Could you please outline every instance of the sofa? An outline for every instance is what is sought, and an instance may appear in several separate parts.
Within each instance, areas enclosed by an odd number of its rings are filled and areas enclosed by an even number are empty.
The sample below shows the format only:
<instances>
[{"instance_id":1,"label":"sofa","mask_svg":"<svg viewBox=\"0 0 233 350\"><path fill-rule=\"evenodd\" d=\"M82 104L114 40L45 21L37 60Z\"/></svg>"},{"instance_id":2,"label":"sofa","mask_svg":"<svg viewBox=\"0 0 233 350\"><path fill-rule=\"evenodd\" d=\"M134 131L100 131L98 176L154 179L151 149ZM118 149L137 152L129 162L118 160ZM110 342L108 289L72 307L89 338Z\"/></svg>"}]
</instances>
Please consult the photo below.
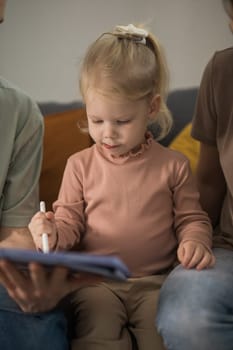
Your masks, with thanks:
<instances>
[{"instance_id":1,"label":"sofa","mask_svg":"<svg viewBox=\"0 0 233 350\"><path fill-rule=\"evenodd\" d=\"M44 141L44 151L42 169L40 180L40 199L45 201L48 210L52 210L52 204L57 197L67 159L70 155L92 145L92 141L88 134L81 131L77 125L84 122L86 117L84 105L80 102L77 101L68 103L61 103L53 102L39 103L39 107L44 117L45 130ZM183 89L171 91L168 96L167 104L173 116L174 122L173 126L170 132L160 143L167 147L183 152L190 160L191 168L195 169L199 145L196 141L192 140L189 135L190 131L192 115L193 115L198 89L196 88ZM152 124L149 128L152 133L156 136L156 127Z\"/></svg>"}]
</instances>

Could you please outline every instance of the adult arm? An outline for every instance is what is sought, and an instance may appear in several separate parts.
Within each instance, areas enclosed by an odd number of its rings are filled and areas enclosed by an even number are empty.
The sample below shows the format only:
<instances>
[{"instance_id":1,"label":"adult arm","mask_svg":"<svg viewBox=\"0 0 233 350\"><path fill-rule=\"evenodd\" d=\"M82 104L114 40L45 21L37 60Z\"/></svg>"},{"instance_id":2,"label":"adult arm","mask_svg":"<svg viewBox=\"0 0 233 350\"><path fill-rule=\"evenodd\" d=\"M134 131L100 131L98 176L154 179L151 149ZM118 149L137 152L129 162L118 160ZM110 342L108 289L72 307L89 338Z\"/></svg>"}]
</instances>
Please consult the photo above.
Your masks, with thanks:
<instances>
[{"instance_id":1,"label":"adult arm","mask_svg":"<svg viewBox=\"0 0 233 350\"><path fill-rule=\"evenodd\" d=\"M196 175L198 188L200 193L200 201L203 208L208 214L212 222L213 227L218 223L220 215L221 209L226 191L226 185L224 176L219 159L219 154L216 146L203 143L201 143L199 160L198 162Z\"/></svg>"},{"instance_id":2,"label":"adult arm","mask_svg":"<svg viewBox=\"0 0 233 350\"><path fill-rule=\"evenodd\" d=\"M27 226L33 214L37 211L39 206L38 187L42 157L43 125L43 118L36 104L30 98L20 91L6 84L1 89L0 99L1 105L1 131L0 131L2 151L0 151L1 168L0 175L0 247L28 248L33 249L34 245Z\"/></svg>"},{"instance_id":3,"label":"adult arm","mask_svg":"<svg viewBox=\"0 0 233 350\"><path fill-rule=\"evenodd\" d=\"M35 249L35 246L31 235L27 227L20 227L22 228L16 227L0 227L0 235L1 239L0 244L0 248L12 248L31 249Z\"/></svg>"}]
</instances>

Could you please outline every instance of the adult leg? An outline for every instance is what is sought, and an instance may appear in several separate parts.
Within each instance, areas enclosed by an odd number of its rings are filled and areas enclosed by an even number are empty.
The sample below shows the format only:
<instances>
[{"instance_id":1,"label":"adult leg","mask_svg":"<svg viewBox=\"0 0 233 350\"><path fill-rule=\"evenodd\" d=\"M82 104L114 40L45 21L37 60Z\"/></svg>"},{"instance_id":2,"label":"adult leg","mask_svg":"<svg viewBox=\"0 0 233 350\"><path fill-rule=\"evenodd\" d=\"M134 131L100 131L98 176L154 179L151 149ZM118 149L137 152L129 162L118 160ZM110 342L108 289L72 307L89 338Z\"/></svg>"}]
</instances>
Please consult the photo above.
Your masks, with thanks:
<instances>
[{"instance_id":1,"label":"adult leg","mask_svg":"<svg viewBox=\"0 0 233 350\"><path fill-rule=\"evenodd\" d=\"M233 350L233 251L217 248L214 250L216 258L216 264L214 268L200 271L183 269L180 265L174 269L165 282L162 288L158 306L157 321L158 329L163 337L168 350Z\"/></svg>"},{"instance_id":2,"label":"adult leg","mask_svg":"<svg viewBox=\"0 0 233 350\"><path fill-rule=\"evenodd\" d=\"M113 291L109 289L107 283L100 283L100 284L82 288L75 292L72 300L73 312L75 312L76 319L75 326L75 335L72 341L72 350L102 350L106 349L111 350L131 350L132 348L130 336L126 327L127 321L126 309L120 299Z\"/></svg>"},{"instance_id":3,"label":"adult leg","mask_svg":"<svg viewBox=\"0 0 233 350\"><path fill-rule=\"evenodd\" d=\"M131 332L132 332L136 340L137 344L137 348L140 350L165 350L163 343L162 338L158 333L154 321L156 313L159 291L163 282L164 282L165 276L159 275L157 276L151 276L143 278L136 279L132 279L132 286L129 293L128 298L129 302L128 303L129 323Z\"/></svg>"},{"instance_id":4,"label":"adult leg","mask_svg":"<svg viewBox=\"0 0 233 350\"><path fill-rule=\"evenodd\" d=\"M60 350L66 350L70 347L68 345L67 334L66 321L63 313L58 310L54 310L46 313L30 314L23 313L18 306L8 295L5 289L0 284L0 345L1 349L8 350L16 349L19 350L49 350L53 349Z\"/></svg>"}]
</instances>

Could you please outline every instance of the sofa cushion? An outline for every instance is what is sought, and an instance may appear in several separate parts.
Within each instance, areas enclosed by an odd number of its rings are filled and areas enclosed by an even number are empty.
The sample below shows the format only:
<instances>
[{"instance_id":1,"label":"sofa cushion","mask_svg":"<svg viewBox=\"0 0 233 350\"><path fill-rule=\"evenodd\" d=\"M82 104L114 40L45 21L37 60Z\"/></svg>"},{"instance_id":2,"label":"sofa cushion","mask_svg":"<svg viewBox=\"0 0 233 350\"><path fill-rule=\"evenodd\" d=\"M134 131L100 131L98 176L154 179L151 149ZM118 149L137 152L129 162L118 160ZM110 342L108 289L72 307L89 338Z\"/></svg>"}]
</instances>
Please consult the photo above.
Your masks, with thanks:
<instances>
[{"instance_id":1,"label":"sofa cushion","mask_svg":"<svg viewBox=\"0 0 233 350\"><path fill-rule=\"evenodd\" d=\"M44 118L45 129L44 142L44 151L42 168L40 180L40 199L46 202L46 206L48 210L52 210L52 204L57 198L58 193L67 159L70 155L83 149L90 146L92 143L90 136L86 133L80 131L77 123L85 120L86 116L84 108L73 110L68 110L64 112L46 115Z\"/></svg>"},{"instance_id":2,"label":"sofa cushion","mask_svg":"<svg viewBox=\"0 0 233 350\"><path fill-rule=\"evenodd\" d=\"M178 151L182 153L189 159L191 168L193 173L194 173L196 168L199 154L200 144L197 140L193 139L190 134L191 130L191 123L189 123L174 139L169 146L170 148Z\"/></svg>"},{"instance_id":3,"label":"sofa cushion","mask_svg":"<svg viewBox=\"0 0 233 350\"><path fill-rule=\"evenodd\" d=\"M167 101L167 105L172 114L173 120L173 125L169 133L166 137L159 141L163 146L169 146L175 138L192 120L198 91L198 88L194 87L195 88L179 89L175 90L169 93ZM155 123L150 125L149 128L155 137L158 133L158 128Z\"/></svg>"}]
</instances>

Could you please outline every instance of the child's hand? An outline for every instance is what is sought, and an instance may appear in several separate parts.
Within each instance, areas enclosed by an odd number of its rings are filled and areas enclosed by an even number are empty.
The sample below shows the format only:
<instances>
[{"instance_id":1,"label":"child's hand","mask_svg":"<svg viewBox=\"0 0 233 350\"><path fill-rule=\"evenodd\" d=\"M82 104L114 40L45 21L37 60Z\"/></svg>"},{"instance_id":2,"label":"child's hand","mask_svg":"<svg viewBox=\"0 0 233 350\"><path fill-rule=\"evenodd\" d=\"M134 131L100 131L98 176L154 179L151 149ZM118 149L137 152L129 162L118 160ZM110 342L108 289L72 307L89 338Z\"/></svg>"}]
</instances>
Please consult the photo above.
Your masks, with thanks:
<instances>
[{"instance_id":1,"label":"child's hand","mask_svg":"<svg viewBox=\"0 0 233 350\"><path fill-rule=\"evenodd\" d=\"M49 247L51 251L55 246L57 241L57 234L54 216L54 212L47 212L45 213L41 212L37 212L32 218L28 226L32 236L35 244L37 248L42 250L42 234L45 233L48 235Z\"/></svg>"},{"instance_id":2,"label":"child's hand","mask_svg":"<svg viewBox=\"0 0 233 350\"><path fill-rule=\"evenodd\" d=\"M183 267L188 268L195 268L199 270L206 268L211 267L215 264L215 258L213 254L202 244L194 241L187 241L185 242L180 244L177 253L178 259L183 266Z\"/></svg>"}]
</instances>

